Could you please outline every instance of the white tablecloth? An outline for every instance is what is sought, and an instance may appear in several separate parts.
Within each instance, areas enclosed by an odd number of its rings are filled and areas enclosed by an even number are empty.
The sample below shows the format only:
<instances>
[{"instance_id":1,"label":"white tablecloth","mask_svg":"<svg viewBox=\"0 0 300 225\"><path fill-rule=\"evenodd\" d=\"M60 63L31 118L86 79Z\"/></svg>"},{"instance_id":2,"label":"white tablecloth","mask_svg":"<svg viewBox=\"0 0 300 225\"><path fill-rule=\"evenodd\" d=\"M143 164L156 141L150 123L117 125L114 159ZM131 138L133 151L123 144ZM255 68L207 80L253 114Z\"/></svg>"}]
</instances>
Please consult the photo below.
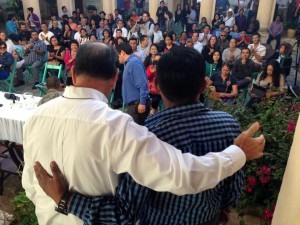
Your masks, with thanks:
<instances>
[{"instance_id":1,"label":"white tablecloth","mask_svg":"<svg viewBox=\"0 0 300 225\"><path fill-rule=\"evenodd\" d=\"M7 140L21 144L22 144L23 140L23 127L26 120L33 113L35 109L37 104L41 98L39 97L34 97L35 104L35 108L30 110L26 109L22 95L15 94L20 97L20 101L16 101L16 102L17 103L13 104L12 100L8 100L4 98L4 92L0 92L0 104L4 104L3 105L0 109L0 140Z\"/></svg>"}]
</instances>

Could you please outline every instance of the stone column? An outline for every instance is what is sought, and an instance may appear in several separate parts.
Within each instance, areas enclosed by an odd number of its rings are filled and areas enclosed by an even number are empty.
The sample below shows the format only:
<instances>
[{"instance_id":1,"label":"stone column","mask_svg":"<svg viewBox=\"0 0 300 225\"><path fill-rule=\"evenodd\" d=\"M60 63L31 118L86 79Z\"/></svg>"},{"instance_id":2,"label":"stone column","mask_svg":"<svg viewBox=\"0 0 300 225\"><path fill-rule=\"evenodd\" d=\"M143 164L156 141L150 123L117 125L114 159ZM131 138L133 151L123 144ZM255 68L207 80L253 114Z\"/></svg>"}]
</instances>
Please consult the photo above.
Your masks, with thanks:
<instances>
[{"instance_id":1,"label":"stone column","mask_svg":"<svg viewBox=\"0 0 300 225\"><path fill-rule=\"evenodd\" d=\"M152 19L156 22L157 22L157 18L158 19L156 15L156 12L159 6L160 0L150 0L149 3L149 12ZM170 1L172 0L168 0Z\"/></svg>"},{"instance_id":2,"label":"stone column","mask_svg":"<svg viewBox=\"0 0 300 225\"><path fill-rule=\"evenodd\" d=\"M59 15L62 10L62 6L66 6L68 10L68 12L70 16L72 15L72 11L76 10L75 9L75 4L74 0L57 0L57 4L58 12Z\"/></svg>"},{"instance_id":3,"label":"stone column","mask_svg":"<svg viewBox=\"0 0 300 225\"><path fill-rule=\"evenodd\" d=\"M174 15L174 14L176 7L176 3L172 0L168 0L168 2L167 6L169 11Z\"/></svg>"},{"instance_id":4,"label":"stone column","mask_svg":"<svg viewBox=\"0 0 300 225\"><path fill-rule=\"evenodd\" d=\"M215 6L216 0L202 0L201 3L200 11L199 24L200 22L202 17L206 17L208 24L211 25L211 22L214 17L215 11Z\"/></svg>"},{"instance_id":5,"label":"stone column","mask_svg":"<svg viewBox=\"0 0 300 225\"><path fill-rule=\"evenodd\" d=\"M33 11L40 19L40 23L41 21L40 8L39 4L39 0L24 0L22 1L23 5L24 17L26 23L26 20L28 15L27 8L31 7L35 10Z\"/></svg>"},{"instance_id":6,"label":"stone column","mask_svg":"<svg viewBox=\"0 0 300 225\"><path fill-rule=\"evenodd\" d=\"M104 1L103 2L103 10L106 14L113 13L114 13L114 11L116 8L117 7L116 2L115 0L106 0Z\"/></svg>"},{"instance_id":7,"label":"stone column","mask_svg":"<svg viewBox=\"0 0 300 225\"><path fill-rule=\"evenodd\" d=\"M260 31L264 32L268 30L269 26L271 23L273 19L273 16L275 11L276 1L272 0L260 0L257 16L257 19L260 23Z\"/></svg>"}]
</instances>

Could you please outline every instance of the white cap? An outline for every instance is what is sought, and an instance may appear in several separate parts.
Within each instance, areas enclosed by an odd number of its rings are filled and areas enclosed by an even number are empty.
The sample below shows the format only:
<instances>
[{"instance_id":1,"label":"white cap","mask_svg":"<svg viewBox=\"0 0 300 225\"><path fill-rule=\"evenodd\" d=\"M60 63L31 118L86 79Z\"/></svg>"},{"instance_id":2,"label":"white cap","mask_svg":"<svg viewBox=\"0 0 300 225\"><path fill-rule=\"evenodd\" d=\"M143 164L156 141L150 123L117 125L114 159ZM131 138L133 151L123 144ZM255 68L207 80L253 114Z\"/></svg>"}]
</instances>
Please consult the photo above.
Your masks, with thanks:
<instances>
[{"instance_id":1,"label":"white cap","mask_svg":"<svg viewBox=\"0 0 300 225\"><path fill-rule=\"evenodd\" d=\"M229 7L228 12L233 12L233 10L234 9L230 8Z\"/></svg>"}]
</instances>

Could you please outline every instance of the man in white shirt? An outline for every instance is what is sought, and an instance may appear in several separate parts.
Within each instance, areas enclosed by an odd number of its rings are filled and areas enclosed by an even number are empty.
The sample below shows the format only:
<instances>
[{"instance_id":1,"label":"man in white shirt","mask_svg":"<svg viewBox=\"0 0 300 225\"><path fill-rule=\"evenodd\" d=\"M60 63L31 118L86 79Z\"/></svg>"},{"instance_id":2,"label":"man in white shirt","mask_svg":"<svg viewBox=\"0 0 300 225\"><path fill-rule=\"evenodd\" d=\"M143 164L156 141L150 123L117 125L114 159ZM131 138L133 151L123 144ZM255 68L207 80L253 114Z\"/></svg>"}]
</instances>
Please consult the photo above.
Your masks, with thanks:
<instances>
[{"instance_id":1,"label":"man in white shirt","mask_svg":"<svg viewBox=\"0 0 300 225\"><path fill-rule=\"evenodd\" d=\"M74 39L78 41L79 43L79 40L81 37L80 31L82 27L81 24L77 24L76 27L76 31L77 31L74 35Z\"/></svg>"},{"instance_id":2,"label":"man in white shirt","mask_svg":"<svg viewBox=\"0 0 300 225\"><path fill-rule=\"evenodd\" d=\"M227 16L224 18L225 26L226 26L230 27L231 31L232 29L235 24L235 17L232 9L230 7L227 12Z\"/></svg>"},{"instance_id":3,"label":"man in white shirt","mask_svg":"<svg viewBox=\"0 0 300 225\"><path fill-rule=\"evenodd\" d=\"M130 116L125 114L118 110L111 109L107 104L107 99L115 85L118 75L116 66L117 52L109 46L98 42L94 42L80 46L76 55L76 65L72 69L72 75L74 86L67 87L63 97L59 97L40 106L26 122L24 128L24 158L25 164L22 177L22 183L27 195L34 203L36 207L36 214L40 225L51 224L60 225L71 224L76 225L83 222L71 215L65 216L54 211L55 204L41 189L34 174L33 167L37 160L43 165L49 165L54 159L68 182L70 191L92 196L115 193L115 188L118 184L118 174L126 172L130 174L135 181L157 191L168 191L178 195L196 193L215 186L218 182L231 175L242 167L247 159L253 159L261 156L264 145L264 136L255 139L251 138L252 131L245 132L235 140L235 144L239 145L243 150L233 145L220 153L210 153L201 157L197 157L190 154L183 154L172 146L160 140L145 127L137 125ZM57 210L64 213L67 206L68 198L65 194Z\"/></svg>"},{"instance_id":4,"label":"man in white shirt","mask_svg":"<svg viewBox=\"0 0 300 225\"><path fill-rule=\"evenodd\" d=\"M38 36L40 40L44 41L44 42L48 47L50 44L50 39L53 35L54 37L54 34L48 30L48 28L46 24L44 23L42 23L41 26L41 30L42 30L39 34L39 36Z\"/></svg>"},{"instance_id":5,"label":"man in white shirt","mask_svg":"<svg viewBox=\"0 0 300 225\"><path fill-rule=\"evenodd\" d=\"M159 45L161 45L161 42L164 40L162 32L159 30L160 27L158 23L156 23L154 27L154 30L153 35L154 35L153 39L153 43Z\"/></svg>"},{"instance_id":6,"label":"man in white shirt","mask_svg":"<svg viewBox=\"0 0 300 225\"><path fill-rule=\"evenodd\" d=\"M250 59L255 63L254 68L254 72L257 72L261 70L262 66L262 61L264 58L266 54L266 47L262 46L260 42L260 34L258 33L254 33L252 37L252 40L253 44L249 44L248 47L250 50L251 54Z\"/></svg>"},{"instance_id":7,"label":"man in white shirt","mask_svg":"<svg viewBox=\"0 0 300 225\"><path fill-rule=\"evenodd\" d=\"M61 11L59 13L59 17L61 20L63 16L66 15L69 17L69 13L67 7L66 6L62 6Z\"/></svg>"},{"instance_id":8,"label":"man in white shirt","mask_svg":"<svg viewBox=\"0 0 300 225\"><path fill-rule=\"evenodd\" d=\"M123 30L122 31L122 37L126 39L128 34L128 32L126 28L125 28L122 20L118 20L117 23L117 29L115 29L113 35L114 38L118 37L116 35L116 30L119 29Z\"/></svg>"},{"instance_id":9,"label":"man in white shirt","mask_svg":"<svg viewBox=\"0 0 300 225\"><path fill-rule=\"evenodd\" d=\"M210 26L208 25L206 25L203 30L203 31L204 32L199 34L199 38L198 41L201 42L201 43L203 46L207 45L208 42L212 35L210 33Z\"/></svg>"},{"instance_id":10,"label":"man in white shirt","mask_svg":"<svg viewBox=\"0 0 300 225\"><path fill-rule=\"evenodd\" d=\"M199 40L199 34L198 32L194 32L192 35L192 39L194 44L194 49L196 49L201 55L203 48L202 42L201 44L198 40Z\"/></svg>"}]
</instances>

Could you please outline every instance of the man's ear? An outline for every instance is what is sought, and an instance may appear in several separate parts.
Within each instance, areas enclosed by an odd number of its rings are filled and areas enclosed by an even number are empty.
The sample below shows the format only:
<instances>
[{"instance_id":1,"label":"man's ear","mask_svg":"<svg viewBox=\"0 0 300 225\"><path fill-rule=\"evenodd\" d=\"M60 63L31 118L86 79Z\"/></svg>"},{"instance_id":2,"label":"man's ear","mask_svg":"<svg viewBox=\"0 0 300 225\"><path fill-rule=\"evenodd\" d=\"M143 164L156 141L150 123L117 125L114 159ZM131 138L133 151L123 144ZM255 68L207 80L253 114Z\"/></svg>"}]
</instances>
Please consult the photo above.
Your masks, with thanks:
<instances>
[{"instance_id":1,"label":"man's ear","mask_svg":"<svg viewBox=\"0 0 300 225\"><path fill-rule=\"evenodd\" d=\"M76 70L74 66L72 66L71 69L72 81L74 85L75 87L76 85Z\"/></svg>"},{"instance_id":2,"label":"man's ear","mask_svg":"<svg viewBox=\"0 0 300 225\"><path fill-rule=\"evenodd\" d=\"M202 94L206 89L208 85L206 77L205 79L200 87L200 91L199 89L200 92L198 93Z\"/></svg>"},{"instance_id":3,"label":"man's ear","mask_svg":"<svg viewBox=\"0 0 300 225\"><path fill-rule=\"evenodd\" d=\"M161 90L156 78L155 76L154 80L154 84L155 88L158 92L161 92Z\"/></svg>"}]
</instances>

